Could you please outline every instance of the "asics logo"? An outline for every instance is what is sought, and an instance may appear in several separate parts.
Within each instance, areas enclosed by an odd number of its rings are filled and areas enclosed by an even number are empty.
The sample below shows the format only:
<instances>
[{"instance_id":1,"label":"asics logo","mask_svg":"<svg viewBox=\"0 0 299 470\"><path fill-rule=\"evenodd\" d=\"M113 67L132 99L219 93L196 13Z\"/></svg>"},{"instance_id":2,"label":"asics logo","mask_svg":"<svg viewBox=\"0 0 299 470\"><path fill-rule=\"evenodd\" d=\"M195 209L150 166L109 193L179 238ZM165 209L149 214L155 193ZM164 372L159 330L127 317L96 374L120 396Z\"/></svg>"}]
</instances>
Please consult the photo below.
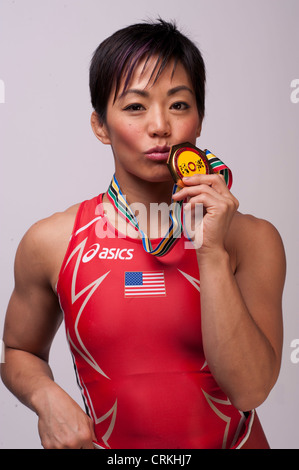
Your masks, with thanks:
<instances>
[{"instance_id":1,"label":"asics logo","mask_svg":"<svg viewBox=\"0 0 299 470\"><path fill-rule=\"evenodd\" d=\"M82 260L83 263L86 263L92 260L96 255L99 259L122 260L129 260L133 258L134 249L130 249L122 248L124 249L116 248L110 248L104 247L100 250L100 244L96 243L91 245L88 250L83 257Z\"/></svg>"}]
</instances>

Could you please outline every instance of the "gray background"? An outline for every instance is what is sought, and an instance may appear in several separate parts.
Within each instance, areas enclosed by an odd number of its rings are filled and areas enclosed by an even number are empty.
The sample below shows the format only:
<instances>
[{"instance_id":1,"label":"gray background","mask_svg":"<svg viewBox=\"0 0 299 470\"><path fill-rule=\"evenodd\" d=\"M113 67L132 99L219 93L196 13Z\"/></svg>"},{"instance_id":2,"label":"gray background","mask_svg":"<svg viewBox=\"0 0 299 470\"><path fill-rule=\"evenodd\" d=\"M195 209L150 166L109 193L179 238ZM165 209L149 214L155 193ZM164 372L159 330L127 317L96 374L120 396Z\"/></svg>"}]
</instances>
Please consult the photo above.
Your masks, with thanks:
<instances>
[{"instance_id":1,"label":"gray background","mask_svg":"<svg viewBox=\"0 0 299 470\"><path fill-rule=\"evenodd\" d=\"M298 311L298 202L299 104L291 102L291 81L299 78L299 0L135 0L128 2L117 0L0 0L0 79L5 86L5 102L0 104L0 264L1 268L0 297L0 329L2 333L5 311L13 286L13 262L16 249L23 234L35 221L106 190L113 171L113 161L110 148L100 144L93 135L89 122L91 110L88 86L88 69L92 52L104 38L123 26L148 18L176 19L178 24L201 48L207 67L207 110L199 146L209 148L233 169L234 179L232 190L240 202L240 210L271 221L278 229L284 241L288 263L288 270L284 298L284 349L282 367L278 382L267 400L258 411L272 448L298 448L299 394L299 364L291 361L291 342L299 336ZM9 393L1 382L0 387L0 448L40 448L36 416ZM56 380L82 405L62 327L53 344L50 360Z\"/></svg>"}]
</instances>

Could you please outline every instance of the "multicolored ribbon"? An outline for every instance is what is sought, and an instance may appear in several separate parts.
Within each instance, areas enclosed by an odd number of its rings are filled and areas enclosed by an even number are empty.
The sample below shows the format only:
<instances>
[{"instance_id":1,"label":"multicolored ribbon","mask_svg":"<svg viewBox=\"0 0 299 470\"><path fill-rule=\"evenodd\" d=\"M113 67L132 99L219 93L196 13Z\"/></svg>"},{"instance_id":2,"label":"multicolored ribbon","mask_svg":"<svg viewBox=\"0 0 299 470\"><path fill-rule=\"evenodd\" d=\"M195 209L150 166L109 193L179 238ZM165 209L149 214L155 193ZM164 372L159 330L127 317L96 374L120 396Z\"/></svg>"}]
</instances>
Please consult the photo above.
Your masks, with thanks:
<instances>
[{"instance_id":1,"label":"multicolored ribbon","mask_svg":"<svg viewBox=\"0 0 299 470\"><path fill-rule=\"evenodd\" d=\"M208 150L205 150L206 156L214 172L217 173L221 174L224 176L227 187L230 189L232 185L233 179L231 170L217 157Z\"/></svg>"},{"instance_id":2,"label":"multicolored ribbon","mask_svg":"<svg viewBox=\"0 0 299 470\"><path fill-rule=\"evenodd\" d=\"M156 247L153 250L151 242L147 235L140 229L137 219L127 202L120 188L118 181L114 175L108 189L107 196L117 212L140 233L145 251L156 256L161 256L165 255L180 236L182 232L181 215L181 208L183 201L175 202L172 203L169 216L170 216L171 223L167 233ZM179 189L176 184L174 186L172 195Z\"/></svg>"},{"instance_id":3,"label":"multicolored ribbon","mask_svg":"<svg viewBox=\"0 0 299 470\"><path fill-rule=\"evenodd\" d=\"M156 248L153 248L149 238L140 228L137 220L120 188L120 187L115 175L114 175L108 189L107 196L117 213L118 213L136 230L140 233L142 240L144 250L149 253L158 257L163 256L169 251L177 240L181 235L183 228L181 221L181 210L183 201L174 202L172 199L171 209L169 214L170 220L170 226L166 234ZM220 160L214 155L210 151L206 150L206 155L214 172L217 173L223 174L228 187L230 190L232 183L232 174L230 169ZM180 189L175 183L173 190L172 195Z\"/></svg>"}]
</instances>

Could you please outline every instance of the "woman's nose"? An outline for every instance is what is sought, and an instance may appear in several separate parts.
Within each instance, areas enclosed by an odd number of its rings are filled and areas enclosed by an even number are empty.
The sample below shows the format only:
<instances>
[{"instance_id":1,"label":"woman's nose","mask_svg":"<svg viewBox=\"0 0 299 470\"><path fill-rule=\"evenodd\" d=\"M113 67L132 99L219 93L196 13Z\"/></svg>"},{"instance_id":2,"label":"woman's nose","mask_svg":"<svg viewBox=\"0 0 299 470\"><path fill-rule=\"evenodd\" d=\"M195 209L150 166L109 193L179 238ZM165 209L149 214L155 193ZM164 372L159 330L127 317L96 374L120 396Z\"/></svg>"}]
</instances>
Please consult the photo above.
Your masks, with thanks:
<instances>
[{"instance_id":1,"label":"woman's nose","mask_svg":"<svg viewBox=\"0 0 299 470\"><path fill-rule=\"evenodd\" d=\"M149 134L153 137L158 136L162 137L169 136L171 132L171 126L166 114L162 111L157 111L152 113L149 117L148 130Z\"/></svg>"}]
</instances>

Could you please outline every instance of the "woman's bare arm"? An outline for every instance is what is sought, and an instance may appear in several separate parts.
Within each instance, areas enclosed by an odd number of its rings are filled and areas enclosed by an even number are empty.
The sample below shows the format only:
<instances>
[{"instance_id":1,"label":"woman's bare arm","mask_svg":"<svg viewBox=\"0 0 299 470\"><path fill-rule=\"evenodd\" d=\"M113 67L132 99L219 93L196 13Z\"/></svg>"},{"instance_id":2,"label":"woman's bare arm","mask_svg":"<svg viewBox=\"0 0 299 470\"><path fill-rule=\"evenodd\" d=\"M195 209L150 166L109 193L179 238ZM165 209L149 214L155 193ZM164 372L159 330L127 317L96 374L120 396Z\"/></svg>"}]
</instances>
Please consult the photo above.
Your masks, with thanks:
<instances>
[{"instance_id":1,"label":"woman's bare arm","mask_svg":"<svg viewBox=\"0 0 299 470\"><path fill-rule=\"evenodd\" d=\"M68 232L68 220L65 215L60 214L35 224L27 233L21 242L17 251L15 263L15 287L10 300L7 311L3 338L5 345L5 362L1 367L2 380L11 392L24 404L34 411L39 417L39 429L42 445L46 448L93 448L92 441L94 437L92 422L75 401L54 382L53 375L48 363L50 347L62 319L58 301L53 289L52 281L57 264L57 255L59 251L63 252L65 248L61 242L61 235L64 231Z\"/></svg>"}]
</instances>

